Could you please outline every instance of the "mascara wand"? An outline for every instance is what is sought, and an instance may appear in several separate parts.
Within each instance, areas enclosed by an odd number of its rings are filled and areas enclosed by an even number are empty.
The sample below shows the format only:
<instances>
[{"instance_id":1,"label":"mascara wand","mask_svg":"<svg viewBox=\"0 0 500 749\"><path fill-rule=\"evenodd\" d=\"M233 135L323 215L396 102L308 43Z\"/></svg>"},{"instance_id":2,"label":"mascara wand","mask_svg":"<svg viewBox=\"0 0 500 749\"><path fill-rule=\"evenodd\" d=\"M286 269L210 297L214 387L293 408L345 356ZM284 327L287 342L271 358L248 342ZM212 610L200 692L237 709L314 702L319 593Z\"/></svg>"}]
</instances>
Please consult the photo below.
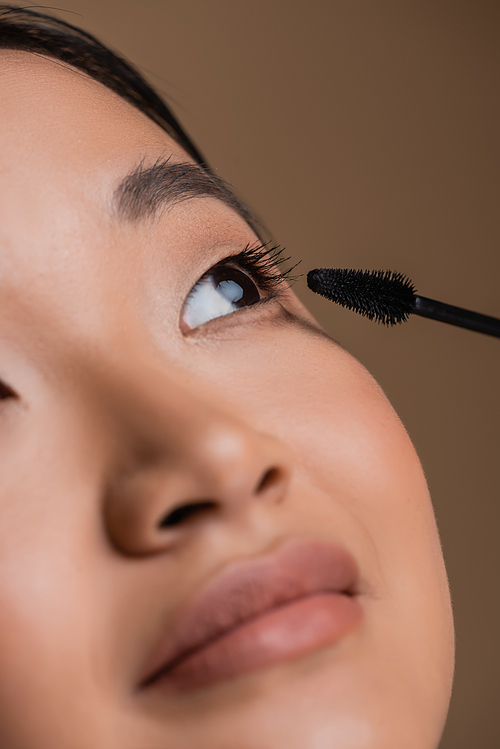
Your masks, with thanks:
<instances>
[{"instance_id":1,"label":"mascara wand","mask_svg":"<svg viewBox=\"0 0 500 749\"><path fill-rule=\"evenodd\" d=\"M486 334L491 336L500 337L500 319L495 318L427 298L416 294L416 290L412 282L403 274L391 271L367 271L343 269L322 269L310 270L307 275L307 283L310 289L326 298L377 322L387 325L394 325L406 321L411 314L415 314Z\"/></svg>"}]
</instances>

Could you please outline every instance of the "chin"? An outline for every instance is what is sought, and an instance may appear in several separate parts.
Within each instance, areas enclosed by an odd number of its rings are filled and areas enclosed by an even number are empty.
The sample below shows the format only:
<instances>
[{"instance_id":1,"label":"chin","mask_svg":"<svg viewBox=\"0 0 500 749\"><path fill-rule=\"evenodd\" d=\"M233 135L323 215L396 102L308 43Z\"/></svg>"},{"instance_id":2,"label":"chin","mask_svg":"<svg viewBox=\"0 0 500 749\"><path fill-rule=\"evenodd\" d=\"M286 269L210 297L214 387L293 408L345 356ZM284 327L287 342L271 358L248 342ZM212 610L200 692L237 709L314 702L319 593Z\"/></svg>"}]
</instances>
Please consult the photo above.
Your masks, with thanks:
<instances>
[{"instance_id":1,"label":"chin","mask_svg":"<svg viewBox=\"0 0 500 749\"><path fill-rule=\"evenodd\" d=\"M364 653L359 633L333 647L315 652L302 659L231 680L181 700L178 707L184 718L179 723L172 745L179 749L273 749L280 746L289 749L437 749L444 725L449 699L448 679L444 677L439 689L427 690L403 668L400 659L388 660L385 672L380 666L379 657ZM160 720L176 719L170 708L168 719L164 712Z\"/></svg>"}]
</instances>

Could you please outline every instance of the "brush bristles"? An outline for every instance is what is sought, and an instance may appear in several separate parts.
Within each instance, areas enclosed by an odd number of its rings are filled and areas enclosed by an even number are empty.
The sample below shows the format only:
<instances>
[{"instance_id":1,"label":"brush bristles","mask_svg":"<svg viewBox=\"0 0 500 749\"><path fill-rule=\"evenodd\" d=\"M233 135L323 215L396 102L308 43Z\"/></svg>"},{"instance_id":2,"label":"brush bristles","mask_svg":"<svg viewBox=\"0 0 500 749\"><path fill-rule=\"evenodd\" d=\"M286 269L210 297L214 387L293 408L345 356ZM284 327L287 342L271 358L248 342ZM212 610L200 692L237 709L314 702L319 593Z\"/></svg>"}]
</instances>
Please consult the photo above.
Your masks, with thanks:
<instances>
[{"instance_id":1,"label":"brush bristles","mask_svg":"<svg viewBox=\"0 0 500 749\"><path fill-rule=\"evenodd\" d=\"M407 277L400 273L392 271L367 271L343 269L317 269L309 271L307 278L307 283L310 289L330 300L373 320L386 325L394 325L405 321L414 310L415 295L416 291L412 283Z\"/></svg>"}]
</instances>

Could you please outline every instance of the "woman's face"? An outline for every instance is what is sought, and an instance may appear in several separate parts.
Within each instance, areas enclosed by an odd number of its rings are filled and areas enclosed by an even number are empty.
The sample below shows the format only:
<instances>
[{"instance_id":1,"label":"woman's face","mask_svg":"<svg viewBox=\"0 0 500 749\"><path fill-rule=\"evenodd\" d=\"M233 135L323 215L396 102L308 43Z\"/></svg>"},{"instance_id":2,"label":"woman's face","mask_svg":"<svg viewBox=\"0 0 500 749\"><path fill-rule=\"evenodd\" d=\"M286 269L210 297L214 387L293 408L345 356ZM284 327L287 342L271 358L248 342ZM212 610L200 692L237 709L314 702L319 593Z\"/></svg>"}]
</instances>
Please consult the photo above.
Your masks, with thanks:
<instances>
[{"instance_id":1,"label":"woman's face","mask_svg":"<svg viewBox=\"0 0 500 749\"><path fill-rule=\"evenodd\" d=\"M449 595L433 514L423 473L407 434L378 386L364 368L321 330L276 272L265 268L255 234L223 195L211 197L192 169L185 170L183 201L173 192L179 167L190 158L154 123L104 87L56 61L6 49L0 53L0 390L0 733L5 749L277 749L432 749L438 745L450 694L453 642ZM135 176L113 197L118 185L135 169Z\"/></svg>"}]
</instances>

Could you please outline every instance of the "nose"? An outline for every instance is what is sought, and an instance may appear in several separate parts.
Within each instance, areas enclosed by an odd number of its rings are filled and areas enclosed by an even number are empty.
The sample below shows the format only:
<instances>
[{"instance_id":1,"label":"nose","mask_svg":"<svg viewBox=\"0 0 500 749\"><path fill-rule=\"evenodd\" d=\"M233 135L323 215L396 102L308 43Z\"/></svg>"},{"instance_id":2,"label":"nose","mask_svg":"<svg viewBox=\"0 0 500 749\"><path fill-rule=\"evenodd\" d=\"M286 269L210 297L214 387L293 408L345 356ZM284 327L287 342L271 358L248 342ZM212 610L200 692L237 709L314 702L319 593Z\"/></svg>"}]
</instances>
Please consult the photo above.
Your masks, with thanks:
<instances>
[{"instance_id":1,"label":"nose","mask_svg":"<svg viewBox=\"0 0 500 749\"><path fill-rule=\"evenodd\" d=\"M226 522L233 516L247 512L254 502L280 502L285 495L290 475L290 467L286 449L278 439L255 428L198 385L181 382L179 378L149 373L146 386L143 372L139 382L122 382L107 400L108 406L112 401L117 429L115 442L120 445L120 456L106 491L104 514L107 533L115 548L126 555L146 555L157 554L201 531L207 523Z\"/></svg>"}]
</instances>

